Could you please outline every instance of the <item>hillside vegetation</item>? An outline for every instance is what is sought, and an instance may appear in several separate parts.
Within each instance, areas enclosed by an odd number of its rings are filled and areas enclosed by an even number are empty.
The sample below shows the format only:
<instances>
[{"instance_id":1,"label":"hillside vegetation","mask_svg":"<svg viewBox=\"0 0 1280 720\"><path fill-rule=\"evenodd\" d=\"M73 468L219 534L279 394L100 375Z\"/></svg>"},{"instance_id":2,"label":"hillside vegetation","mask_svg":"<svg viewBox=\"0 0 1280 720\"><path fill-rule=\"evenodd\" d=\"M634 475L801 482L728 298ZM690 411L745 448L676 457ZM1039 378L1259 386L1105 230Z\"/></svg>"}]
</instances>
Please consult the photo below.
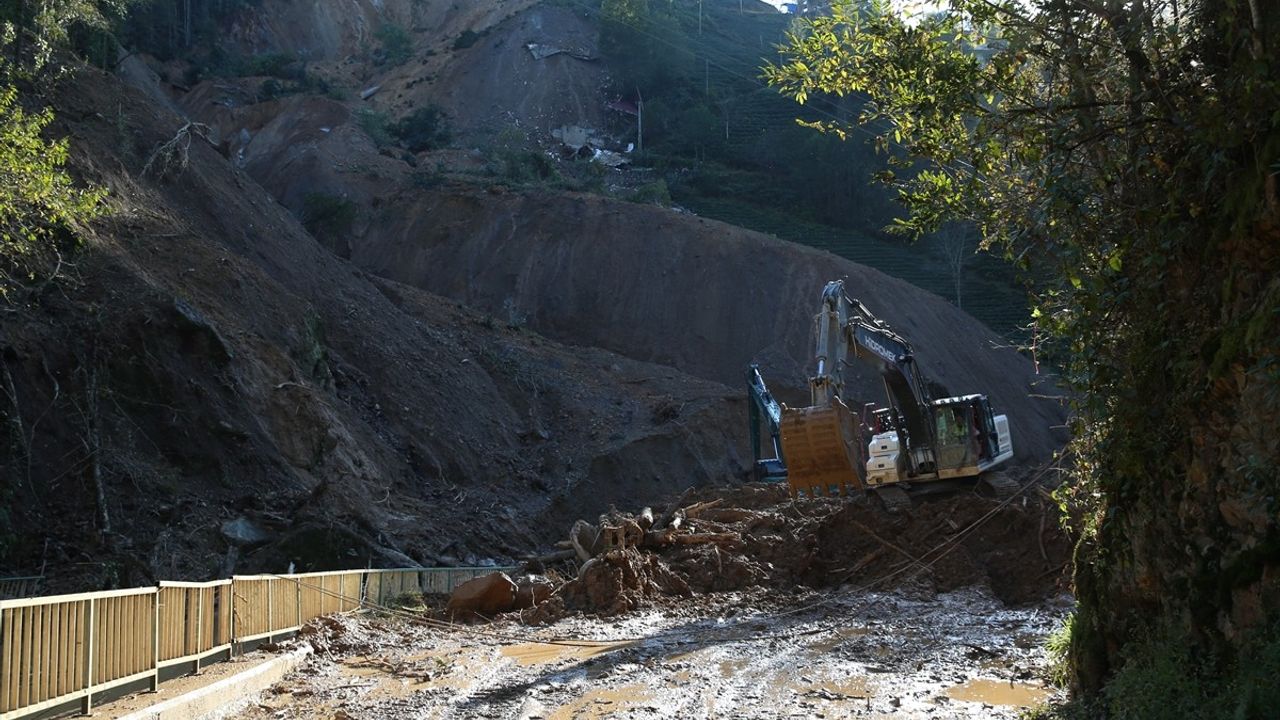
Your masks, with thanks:
<instances>
[{"instance_id":1,"label":"hillside vegetation","mask_svg":"<svg viewBox=\"0 0 1280 720\"><path fill-rule=\"evenodd\" d=\"M947 12L911 25L878 4L839 6L834 16L806 21L791 38L784 61L768 70L770 81L797 99L862 92L872 99L860 121L888 125L909 151L930 163L926 171L890 180L912 215L906 227L919 233L960 218L982 226L986 245L1053 273L1034 310L1037 328L1066 362L1068 380L1077 388L1073 481L1059 492L1068 520L1081 534L1074 565L1079 608L1069 631L1069 655L1076 685L1099 712L1112 717L1266 717L1276 712L1275 684L1261 679L1276 672L1280 622L1280 445L1270 428L1280 413L1280 301L1280 130L1275 109L1280 106L1280 13L1262 3L1030 3L957 0Z\"/></svg>"}]
</instances>

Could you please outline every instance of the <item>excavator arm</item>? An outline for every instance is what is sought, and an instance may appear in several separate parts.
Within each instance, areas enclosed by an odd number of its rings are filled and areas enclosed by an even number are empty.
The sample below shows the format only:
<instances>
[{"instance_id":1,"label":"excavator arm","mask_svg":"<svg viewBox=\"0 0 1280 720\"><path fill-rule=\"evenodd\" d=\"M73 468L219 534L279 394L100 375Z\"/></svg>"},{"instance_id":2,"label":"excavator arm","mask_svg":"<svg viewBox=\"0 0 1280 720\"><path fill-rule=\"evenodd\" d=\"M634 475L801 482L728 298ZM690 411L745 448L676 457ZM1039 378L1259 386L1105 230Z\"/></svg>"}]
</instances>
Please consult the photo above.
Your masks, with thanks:
<instances>
[{"instance_id":1,"label":"excavator arm","mask_svg":"<svg viewBox=\"0 0 1280 720\"><path fill-rule=\"evenodd\" d=\"M932 445L934 430L930 414L932 399L928 387L915 362L911 345L870 312L861 302L847 296L842 279L827 283L822 294L822 308L816 319L816 374L810 378L812 406L830 406L834 397L843 399L843 381L841 376L850 348L855 357L875 367L882 376L890 403L901 426L899 430Z\"/></svg>"},{"instance_id":2,"label":"excavator arm","mask_svg":"<svg viewBox=\"0 0 1280 720\"><path fill-rule=\"evenodd\" d=\"M753 471L757 480L770 481L781 481L787 479L787 470L782 450L781 431L782 408L768 390L756 364L751 364L747 371L747 380L750 399L749 411L750 421L750 434L754 465ZM768 431L772 448L773 457L762 457L761 425Z\"/></svg>"}]
</instances>

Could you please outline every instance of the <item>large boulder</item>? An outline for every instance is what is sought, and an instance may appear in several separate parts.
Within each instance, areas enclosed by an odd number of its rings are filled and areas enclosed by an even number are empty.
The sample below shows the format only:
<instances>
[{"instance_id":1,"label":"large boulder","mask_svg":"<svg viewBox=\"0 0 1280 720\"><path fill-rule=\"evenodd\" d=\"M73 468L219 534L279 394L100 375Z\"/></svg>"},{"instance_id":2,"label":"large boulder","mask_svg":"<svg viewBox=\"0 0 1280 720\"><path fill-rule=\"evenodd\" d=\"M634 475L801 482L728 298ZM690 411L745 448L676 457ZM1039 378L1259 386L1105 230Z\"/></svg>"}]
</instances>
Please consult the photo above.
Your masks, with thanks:
<instances>
[{"instance_id":1,"label":"large boulder","mask_svg":"<svg viewBox=\"0 0 1280 720\"><path fill-rule=\"evenodd\" d=\"M529 575L520 578L517 583L516 604L516 609L525 609L533 607L550 598L555 588L554 584L546 577L538 575Z\"/></svg>"},{"instance_id":2,"label":"large boulder","mask_svg":"<svg viewBox=\"0 0 1280 720\"><path fill-rule=\"evenodd\" d=\"M447 611L454 617L480 615L488 617L512 610L516 605L517 586L506 573L497 572L465 582L454 589L447 606Z\"/></svg>"}]
</instances>

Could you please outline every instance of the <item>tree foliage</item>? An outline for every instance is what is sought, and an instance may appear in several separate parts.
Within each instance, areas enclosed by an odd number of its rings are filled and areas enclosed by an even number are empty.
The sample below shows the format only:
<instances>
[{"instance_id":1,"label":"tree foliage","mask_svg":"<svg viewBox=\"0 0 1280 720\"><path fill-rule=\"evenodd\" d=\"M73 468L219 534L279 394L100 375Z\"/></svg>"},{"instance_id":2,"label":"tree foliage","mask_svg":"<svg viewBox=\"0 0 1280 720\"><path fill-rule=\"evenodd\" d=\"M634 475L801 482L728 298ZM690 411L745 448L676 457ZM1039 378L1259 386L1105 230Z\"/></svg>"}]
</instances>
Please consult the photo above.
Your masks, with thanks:
<instances>
[{"instance_id":1,"label":"tree foliage","mask_svg":"<svg viewBox=\"0 0 1280 720\"><path fill-rule=\"evenodd\" d=\"M452 132L447 117L438 105L429 104L416 109L389 128L390 132L411 152L416 153L443 147L452 139Z\"/></svg>"},{"instance_id":2,"label":"tree foliage","mask_svg":"<svg viewBox=\"0 0 1280 720\"><path fill-rule=\"evenodd\" d=\"M19 104L17 91L12 87L0 88L0 296L7 297L17 284L35 278L46 261L56 253L58 244L70 238L71 234L100 211L101 191L78 188L63 169L68 153L67 140L48 141L41 137L41 131L53 118L49 111L28 115Z\"/></svg>"},{"instance_id":3,"label":"tree foliage","mask_svg":"<svg viewBox=\"0 0 1280 720\"><path fill-rule=\"evenodd\" d=\"M700 199L743 200L835 226L877 233L891 217L889 194L868 182L870 166L883 164L868 143L844 143L804 131L794 125L795 104L773 93L758 80L759 67L788 26L784 14L740 12L738 3L704 2L700 16L698 3L663 0L602 0L600 7L600 48L609 66L615 96L644 100L644 151L670 160L679 170L665 178L677 202L693 201L689 193L696 192ZM618 124L621 132L634 132L634 119L628 116ZM821 113L842 112L836 103L823 103Z\"/></svg>"},{"instance_id":4,"label":"tree foliage","mask_svg":"<svg viewBox=\"0 0 1280 720\"><path fill-rule=\"evenodd\" d=\"M76 32L88 29L103 30L109 27L113 19L123 17L132 0L45 0L39 3L33 3L26 0L0 0L0 51L5 61L4 70L7 75L16 70L32 72L41 70L54 56L56 51L70 46Z\"/></svg>"},{"instance_id":5,"label":"tree foliage","mask_svg":"<svg viewBox=\"0 0 1280 720\"><path fill-rule=\"evenodd\" d=\"M876 129L881 147L899 156L899 168L884 175L910 213L898 226L917 235L954 219L981 227L984 246L1049 275L1033 314L1038 337L1054 339L1079 400L1075 447L1077 481L1063 498L1084 515L1084 534L1077 556L1077 587L1081 608L1073 641L1077 679L1094 690L1124 661L1124 644L1167 622L1220 658L1233 658L1243 628L1265 623L1269 612L1240 615L1267 591L1265 568L1280 564L1276 526L1280 445L1258 426L1280 411L1280 203L1276 187L1280 161L1280 10L1259 0L952 0L947 11L921 20L902 18L883 5L838 3L830 16L803 19L789 38L781 62L766 69L767 80L802 103L818 96L853 96L867 99L857 122L809 124L845 136L859 123ZM1230 500L1248 511L1218 514L1219 504Z\"/></svg>"}]
</instances>

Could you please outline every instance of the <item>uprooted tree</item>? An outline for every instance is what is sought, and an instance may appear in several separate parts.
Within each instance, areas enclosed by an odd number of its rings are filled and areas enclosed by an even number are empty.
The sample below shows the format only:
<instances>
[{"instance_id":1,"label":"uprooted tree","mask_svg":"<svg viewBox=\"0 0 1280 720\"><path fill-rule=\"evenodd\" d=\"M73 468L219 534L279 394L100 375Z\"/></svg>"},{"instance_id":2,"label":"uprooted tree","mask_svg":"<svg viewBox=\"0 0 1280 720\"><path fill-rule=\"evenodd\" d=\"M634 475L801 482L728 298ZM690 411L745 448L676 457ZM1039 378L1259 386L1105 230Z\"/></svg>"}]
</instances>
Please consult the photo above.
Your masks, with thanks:
<instances>
[{"instance_id":1,"label":"uprooted tree","mask_svg":"<svg viewBox=\"0 0 1280 720\"><path fill-rule=\"evenodd\" d=\"M1257 716L1276 686L1258 681L1280 664L1280 480L1280 440L1270 428L1280 413L1280 62L1280 10L1260 0L952 0L947 10L923 19L901 17L878 3L837 3L832 15L800 20L778 64L765 69L770 83L801 102L817 94L866 96L862 121L899 160L898 172L885 174L910 212L899 228L919 234L952 220L972 222L983 230L983 245L1035 270L1041 283L1033 316L1040 337L1052 337L1067 378L1077 390L1073 480L1059 494L1080 534L1075 575L1079 605L1072 632L1071 659L1077 685L1119 717ZM849 134L854 124L829 123L820 129Z\"/></svg>"}]
</instances>

